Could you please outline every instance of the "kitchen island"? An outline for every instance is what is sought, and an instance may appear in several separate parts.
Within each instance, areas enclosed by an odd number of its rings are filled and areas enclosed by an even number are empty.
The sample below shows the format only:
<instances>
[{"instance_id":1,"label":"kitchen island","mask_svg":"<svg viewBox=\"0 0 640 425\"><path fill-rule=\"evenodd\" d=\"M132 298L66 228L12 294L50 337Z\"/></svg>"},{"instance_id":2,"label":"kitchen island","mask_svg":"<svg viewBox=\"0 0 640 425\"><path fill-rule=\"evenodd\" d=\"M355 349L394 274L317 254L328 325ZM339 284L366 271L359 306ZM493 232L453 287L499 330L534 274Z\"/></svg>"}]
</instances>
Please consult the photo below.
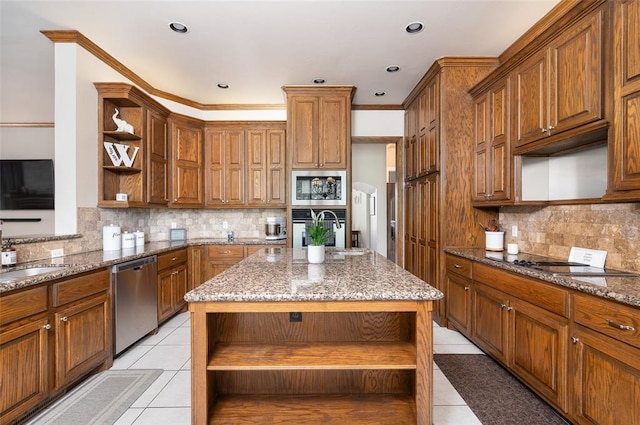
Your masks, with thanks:
<instances>
[{"instance_id":1,"label":"kitchen island","mask_svg":"<svg viewBox=\"0 0 640 425\"><path fill-rule=\"evenodd\" d=\"M432 303L444 295L380 255L368 250L328 250L325 264L308 264L305 249L265 248L185 295L191 315L192 424L333 424L413 424L430 425L432 421Z\"/></svg>"}]
</instances>

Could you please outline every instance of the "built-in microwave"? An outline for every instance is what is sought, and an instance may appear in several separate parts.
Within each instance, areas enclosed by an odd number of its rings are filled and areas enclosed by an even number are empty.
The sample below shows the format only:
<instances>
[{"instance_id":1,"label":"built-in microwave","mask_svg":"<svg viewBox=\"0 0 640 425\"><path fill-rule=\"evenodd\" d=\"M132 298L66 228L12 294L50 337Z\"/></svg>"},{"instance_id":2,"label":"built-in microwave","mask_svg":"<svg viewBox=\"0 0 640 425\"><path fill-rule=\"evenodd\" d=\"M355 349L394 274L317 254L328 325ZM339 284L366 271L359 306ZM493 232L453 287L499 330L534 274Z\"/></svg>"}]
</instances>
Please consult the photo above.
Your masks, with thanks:
<instances>
[{"instance_id":1,"label":"built-in microwave","mask_svg":"<svg viewBox=\"0 0 640 425\"><path fill-rule=\"evenodd\" d=\"M342 170L292 170L291 195L291 205L321 205L325 206L332 205L347 205L347 190L346 171Z\"/></svg>"}]
</instances>

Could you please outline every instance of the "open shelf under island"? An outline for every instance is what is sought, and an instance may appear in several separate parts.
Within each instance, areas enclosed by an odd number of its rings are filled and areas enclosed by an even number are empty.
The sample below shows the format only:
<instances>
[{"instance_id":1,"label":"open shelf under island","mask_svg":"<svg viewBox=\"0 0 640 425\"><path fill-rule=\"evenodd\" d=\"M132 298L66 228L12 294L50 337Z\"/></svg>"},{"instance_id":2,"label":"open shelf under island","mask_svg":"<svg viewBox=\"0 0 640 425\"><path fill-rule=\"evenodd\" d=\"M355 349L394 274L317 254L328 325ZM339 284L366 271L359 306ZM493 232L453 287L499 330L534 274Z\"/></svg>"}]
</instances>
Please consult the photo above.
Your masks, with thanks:
<instances>
[{"instance_id":1,"label":"open shelf under island","mask_svg":"<svg viewBox=\"0 0 640 425\"><path fill-rule=\"evenodd\" d=\"M442 298L442 293L380 255L368 250L328 250L325 264L308 264L305 249L265 248L186 294L191 316L192 424L318 424L411 424L428 425L432 424L433 368L432 311L433 301Z\"/></svg>"}]
</instances>

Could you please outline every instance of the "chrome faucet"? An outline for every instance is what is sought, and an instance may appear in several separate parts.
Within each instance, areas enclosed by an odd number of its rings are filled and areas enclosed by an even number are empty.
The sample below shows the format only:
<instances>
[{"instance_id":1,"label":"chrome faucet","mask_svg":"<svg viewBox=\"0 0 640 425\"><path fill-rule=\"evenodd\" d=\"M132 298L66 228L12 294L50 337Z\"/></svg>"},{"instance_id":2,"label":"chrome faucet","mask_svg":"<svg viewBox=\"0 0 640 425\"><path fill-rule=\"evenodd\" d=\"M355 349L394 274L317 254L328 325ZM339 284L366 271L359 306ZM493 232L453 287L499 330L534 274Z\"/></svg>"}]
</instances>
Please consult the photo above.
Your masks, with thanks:
<instances>
[{"instance_id":1,"label":"chrome faucet","mask_svg":"<svg viewBox=\"0 0 640 425\"><path fill-rule=\"evenodd\" d=\"M333 211L329 210L324 210L320 211L317 215L313 210L314 209L310 209L311 213L312 219L315 222L320 221L324 221L324 213L329 213L334 216L336 225L336 228L339 229L342 227L340 222L337 216Z\"/></svg>"}]
</instances>

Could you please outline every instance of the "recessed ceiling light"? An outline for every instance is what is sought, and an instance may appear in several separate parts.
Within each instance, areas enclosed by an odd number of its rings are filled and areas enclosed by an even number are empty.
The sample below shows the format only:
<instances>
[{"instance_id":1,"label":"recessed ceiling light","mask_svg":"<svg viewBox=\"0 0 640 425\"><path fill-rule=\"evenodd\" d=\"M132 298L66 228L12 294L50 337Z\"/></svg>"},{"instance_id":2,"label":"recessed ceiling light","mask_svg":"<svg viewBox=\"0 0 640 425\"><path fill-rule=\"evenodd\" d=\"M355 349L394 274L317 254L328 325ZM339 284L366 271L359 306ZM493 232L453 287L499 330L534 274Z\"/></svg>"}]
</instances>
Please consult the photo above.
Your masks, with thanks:
<instances>
[{"instance_id":1,"label":"recessed ceiling light","mask_svg":"<svg viewBox=\"0 0 640 425\"><path fill-rule=\"evenodd\" d=\"M169 23L169 28L174 31L174 32L183 34L188 32L189 30L187 26L186 25L176 21L174 21Z\"/></svg>"},{"instance_id":2,"label":"recessed ceiling light","mask_svg":"<svg viewBox=\"0 0 640 425\"><path fill-rule=\"evenodd\" d=\"M386 95L386 92L382 91L378 91L374 93L375 96L380 97Z\"/></svg>"},{"instance_id":3,"label":"recessed ceiling light","mask_svg":"<svg viewBox=\"0 0 640 425\"><path fill-rule=\"evenodd\" d=\"M421 32L424 28L424 24L422 22L416 21L415 22L409 23L405 28L406 32L410 34L413 34Z\"/></svg>"},{"instance_id":4,"label":"recessed ceiling light","mask_svg":"<svg viewBox=\"0 0 640 425\"><path fill-rule=\"evenodd\" d=\"M217 86L218 87L222 89L227 89L229 88L229 84L223 83L218 83Z\"/></svg>"},{"instance_id":5,"label":"recessed ceiling light","mask_svg":"<svg viewBox=\"0 0 640 425\"><path fill-rule=\"evenodd\" d=\"M318 84L323 84L327 81L325 79L321 78L317 78L313 80L313 83Z\"/></svg>"},{"instance_id":6,"label":"recessed ceiling light","mask_svg":"<svg viewBox=\"0 0 640 425\"><path fill-rule=\"evenodd\" d=\"M398 72L400 69L400 67L395 65L391 65L386 68L386 71L390 73Z\"/></svg>"}]
</instances>

